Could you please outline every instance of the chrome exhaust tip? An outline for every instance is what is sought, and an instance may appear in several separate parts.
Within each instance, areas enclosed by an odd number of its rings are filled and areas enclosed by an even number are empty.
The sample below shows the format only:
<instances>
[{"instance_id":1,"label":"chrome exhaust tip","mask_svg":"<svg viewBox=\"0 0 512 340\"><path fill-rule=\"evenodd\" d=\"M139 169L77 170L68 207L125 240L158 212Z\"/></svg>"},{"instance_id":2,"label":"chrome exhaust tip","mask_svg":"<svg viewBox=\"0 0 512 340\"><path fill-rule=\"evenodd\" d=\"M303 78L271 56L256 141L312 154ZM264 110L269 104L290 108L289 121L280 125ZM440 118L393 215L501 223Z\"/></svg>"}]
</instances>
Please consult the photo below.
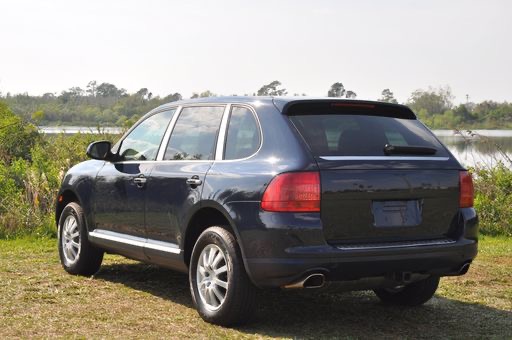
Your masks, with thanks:
<instances>
[{"instance_id":1,"label":"chrome exhaust tip","mask_svg":"<svg viewBox=\"0 0 512 340\"><path fill-rule=\"evenodd\" d=\"M459 270L459 275L463 275L467 273L470 267L470 263L465 263Z\"/></svg>"},{"instance_id":2,"label":"chrome exhaust tip","mask_svg":"<svg viewBox=\"0 0 512 340\"><path fill-rule=\"evenodd\" d=\"M286 285L282 288L288 289L307 288L313 289L314 288L320 288L324 286L325 284L325 275L320 273L316 273L308 276L302 280L299 281L288 285Z\"/></svg>"}]
</instances>

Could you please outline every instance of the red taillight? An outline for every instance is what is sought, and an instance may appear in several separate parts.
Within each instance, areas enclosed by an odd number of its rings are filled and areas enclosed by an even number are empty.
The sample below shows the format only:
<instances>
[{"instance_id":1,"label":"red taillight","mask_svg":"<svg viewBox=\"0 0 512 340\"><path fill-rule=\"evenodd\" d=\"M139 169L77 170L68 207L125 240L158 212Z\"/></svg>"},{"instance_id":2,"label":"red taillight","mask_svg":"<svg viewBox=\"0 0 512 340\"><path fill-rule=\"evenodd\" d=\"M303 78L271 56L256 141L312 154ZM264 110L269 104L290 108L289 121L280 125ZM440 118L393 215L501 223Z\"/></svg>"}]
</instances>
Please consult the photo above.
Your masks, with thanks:
<instances>
[{"instance_id":1,"label":"red taillight","mask_svg":"<svg viewBox=\"0 0 512 340\"><path fill-rule=\"evenodd\" d=\"M296 173L284 173L277 176L271 181L264 193L261 203L262 209L267 211L282 212L320 212L320 177L318 172L298 172Z\"/></svg>"},{"instance_id":2,"label":"red taillight","mask_svg":"<svg viewBox=\"0 0 512 340\"><path fill-rule=\"evenodd\" d=\"M472 178L471 174L466 171L461 171L459 174L459 187L460 185L459 206L461 208L468 208L473 206L474 200L474 190Z\"/></svg>"}]
</instances>

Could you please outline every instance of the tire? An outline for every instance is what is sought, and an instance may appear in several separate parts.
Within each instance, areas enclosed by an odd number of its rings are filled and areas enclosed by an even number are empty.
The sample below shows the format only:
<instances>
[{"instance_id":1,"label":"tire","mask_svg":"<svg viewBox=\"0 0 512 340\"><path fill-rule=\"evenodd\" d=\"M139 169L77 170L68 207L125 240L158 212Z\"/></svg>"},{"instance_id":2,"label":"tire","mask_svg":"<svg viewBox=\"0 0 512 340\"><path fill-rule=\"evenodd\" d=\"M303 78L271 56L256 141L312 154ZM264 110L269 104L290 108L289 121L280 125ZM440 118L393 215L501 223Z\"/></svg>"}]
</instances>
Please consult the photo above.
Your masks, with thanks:
<instances>
[{"instance_id":1,"label":"tire","mask_svg":"<svg viewBox=\"0 0 512 340\"><path fill-rule=\"evenodd\" d=\"M432 275L431 277L412 283L398 290L392 289L381 289L373 291L381 300L381 301L387 304L407 306L415 306L422 305L433 297L439 285L440 278Z\"/></svg>"},{"instance_id":2,"label":"tire","mask_svg":"<svg viewBox=\"0 0 512 340\"><path fill-rule=\"evenodd\" d=\"M90 276L98 271L102 263L104 251L91 245L88 239L83 211L80 205L74 201L65 206L59 219L58 230L58 247L60 260L63 267L69 274Z\"/></svg>"},{"instance_id":3,"label":"tire","mask_svg":"<svg viewBox=\"0 0 512 340\"><path fill-rule=\"evenodd\" d=\"M207 322L223 326L229 326L246 322L250 319L254 311L256 290L246 273L240 250L234 236L223 227L214 226L207 229L200 235L194 246L189 267L189 279L192 298L200 316Z\"/></svg>"}]
</instances>

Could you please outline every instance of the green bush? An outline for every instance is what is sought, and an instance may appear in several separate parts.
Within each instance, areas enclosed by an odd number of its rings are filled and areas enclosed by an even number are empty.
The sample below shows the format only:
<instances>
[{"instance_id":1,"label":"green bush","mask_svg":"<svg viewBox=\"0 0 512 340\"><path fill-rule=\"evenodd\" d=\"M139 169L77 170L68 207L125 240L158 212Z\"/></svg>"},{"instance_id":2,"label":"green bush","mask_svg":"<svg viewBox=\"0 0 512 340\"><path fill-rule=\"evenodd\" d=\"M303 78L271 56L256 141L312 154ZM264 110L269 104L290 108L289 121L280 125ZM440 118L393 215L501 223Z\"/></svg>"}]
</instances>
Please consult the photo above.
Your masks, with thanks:
<instances>
[{"instance_id":1,"label":"green bush","mask_svg":"<svg viewBox=\"0 0 512 340\"><path fill-rule=\"evenodd\" d=\"M95 140L106 139L113 140L118 137L104 134L85 134L48 136L40 135L33 125L24 122L13 114L4 104L0 103L0 238L10 238L28 234L34 234L42 236L55 236L56 232L54 217L55 199L65 172L72 166L86 159L85 151L88 144Z\"/></svg>"},{"instance_id":2,"label":"green bush","mask_svg":"<svg viewBox=\"0 0 512 340\"><path fill-rule=\"evenodd\" d=\"M512 236L512 171L501 163L493 168L486 168L472 169L474 174L475 196L475 207L479 215L480 227L480 233L487 235L499 235Z\"/></svg>"},{"instance_id":3,"label":"green bush","mask_svg":"<svg viewBox=\"0 0 512 340\"><path fill-rule=\"evenodd\" d=\"M78 134L70 136L63 135L41 137L40 142L32 147L26 159L18 157L8 162L4 159L0 162L0 238L10 238L28 234L36 234L42 236L56 236L54 217L55 199L65 172L71 167L87 158L85 152L87 145L94 140L106 139L115 140L115 136L100 134Z\"/></svg>"},{"instance_id":4,"label":"green bush","mask_svg":"<svg viewBox=\"0 0 512 340\"><path fill-rule=\"evenodd\" d=\"M35 145L40 142L40 136L36 127L32 124L25 122L8 108L6 104L0 101L0 159L5 162L10 162L12 159L19 158L29 159L30 155L30 149Z\"/></svg>"}]
</instances>

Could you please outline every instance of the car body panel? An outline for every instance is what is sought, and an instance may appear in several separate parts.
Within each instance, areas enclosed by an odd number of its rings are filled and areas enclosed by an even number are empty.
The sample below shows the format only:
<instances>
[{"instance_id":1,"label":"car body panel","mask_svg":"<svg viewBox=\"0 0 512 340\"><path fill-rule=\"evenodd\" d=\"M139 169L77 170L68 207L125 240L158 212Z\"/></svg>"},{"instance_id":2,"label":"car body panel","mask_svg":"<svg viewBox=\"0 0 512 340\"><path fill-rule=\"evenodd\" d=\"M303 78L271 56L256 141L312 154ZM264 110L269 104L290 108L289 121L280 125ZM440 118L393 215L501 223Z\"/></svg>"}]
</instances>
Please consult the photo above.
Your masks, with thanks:
<instances>
[{"instance_id":1,"label":"car body panel","mask_svg":"<svg viewBox=\"0 0 512 340\"><path fill-rule=\"evenodd\" d=\"M145 215L146 219L146 235L148 239L179 245L183 245L186 228L194 212L199 209L206 174L213 161L167 161L156 163L147 184L147 195ZM164 254L154 249L145 249L146 256L151 260L161 257L167 258L168 254ZM200 186L190 186L186 181L194 176L203 182Z\"/></svg>"},{"instance_id":2,"label":"car body panel","mask_svg":"<svg viewBox=\"0 0 512 340\"><path fill-rule=\"evenodd\" d=\"M90 230L94 229L94 216L92 212L94 180L97 174L105 164L105 161L93 160L87 160L76 165L69 169L63 179L61 186L57 195L56 212L56 223L57 223L63 208L59 201L65 194L69 193L78 200L82 207L86 220L87 228Z\"/></svg>"},{"instance_id":3,"label":"car body panel","mask_svg":"<svg viewBox=\"0 0 512 340\"><path fill-rule=\"evenodd\" d=\"M134 181L135 179L143 176L147 178L152 170L153 163L131 162L121 162L115 163L107 162L104 166L97 174L95 179L94 194L93 213L95 217L95 223L94 228L108 230L134 236L145 237L145 227L144 215L146 191L145 187L139 187Z\"/></svg>"},{"instance_id":4,"label":"car body panel","mask_svg":"<svg viewBox=\"0 0 512 340\"><path fill-rule=\"evenodd\" d=\"M331 243L360 242L424 239L449 236L451 229L451 223L458 213L459 181L459 174L457 170L400 170L321 170L322 196L321 208L326 240ZM407 211L411 213L415 209L419 219L415 221L405 220ZM382 225L386 217L390 220L391 225ZM413 204L398 206L402 202L408 202ZM376 216L377 213L387 216Z\"/></svg>"}]
</instances>

